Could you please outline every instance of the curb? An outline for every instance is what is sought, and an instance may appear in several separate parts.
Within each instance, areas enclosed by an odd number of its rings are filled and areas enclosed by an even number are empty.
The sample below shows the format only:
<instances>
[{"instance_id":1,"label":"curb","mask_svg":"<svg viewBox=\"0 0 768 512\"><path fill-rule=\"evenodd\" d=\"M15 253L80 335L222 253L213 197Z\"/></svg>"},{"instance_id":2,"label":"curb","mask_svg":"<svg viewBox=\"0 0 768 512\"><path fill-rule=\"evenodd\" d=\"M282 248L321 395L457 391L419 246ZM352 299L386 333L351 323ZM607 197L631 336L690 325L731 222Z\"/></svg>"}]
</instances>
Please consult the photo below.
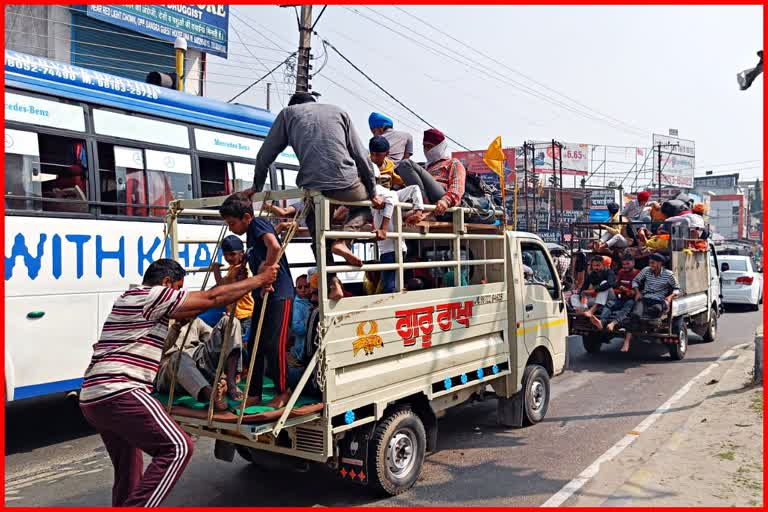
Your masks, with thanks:
<instances>
[{"instance_id":1,"label":"curb","mask_svg":"<svg viewBox=\"0 0 768 512\"><path fill-rule=\"evenodd\" d=\"M652 453L644 463L630 475L628 479L611 493L611 496L598 506L603 507L627 507L640 506L644 507L653 506L642 492L648 482L658 476L656 460L658 456L674 453L689 436L689 427L701 421L701 406L724 388L733 386L733 381L741 376L746 374L746 370L752 366L753 362L752 356L753 352L751 346L745 346L740 348L736 359L725 372L718 383L706 396L680 427L671 434L668 440ZM643 498L641 503L635 502Z\"/></svg>"}]
</instances>

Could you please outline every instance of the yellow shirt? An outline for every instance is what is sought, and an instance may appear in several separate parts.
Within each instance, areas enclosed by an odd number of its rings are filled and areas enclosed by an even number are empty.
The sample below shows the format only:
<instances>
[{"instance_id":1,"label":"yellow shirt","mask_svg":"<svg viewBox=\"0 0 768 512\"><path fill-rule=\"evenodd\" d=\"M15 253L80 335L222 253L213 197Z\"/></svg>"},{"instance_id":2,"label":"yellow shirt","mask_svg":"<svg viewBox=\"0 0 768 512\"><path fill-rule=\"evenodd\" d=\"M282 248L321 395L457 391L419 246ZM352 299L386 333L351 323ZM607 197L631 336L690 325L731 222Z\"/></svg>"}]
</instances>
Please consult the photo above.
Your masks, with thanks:
<instances>
[{"instance_id":1,"label":"yellow shirt","mask_svg":"<svg viewBox=\"0 0 768 512\"><path fill-rule=\"evenodd\" d=\"M248 293L239 300L235 305L235 316L240 320L251 317L253 312L254 306L254 301L252 293ZM250 271L246 266L246 276L248 277L252 276Z\"/></svg>"},{"instance_id":2,"label":"yellow shirt","mask_svg":"<svg viewBox=\"0 0 768 512\"><path fill-rule=\"evenodd\" d=\"M382 175L389 175L391 178L391 182L392 186L403 187L405 184L401 177L395 173L395 169L394 162L388 158L386 158L383 164L379 169Z\"/></svg>"}]
</instances>

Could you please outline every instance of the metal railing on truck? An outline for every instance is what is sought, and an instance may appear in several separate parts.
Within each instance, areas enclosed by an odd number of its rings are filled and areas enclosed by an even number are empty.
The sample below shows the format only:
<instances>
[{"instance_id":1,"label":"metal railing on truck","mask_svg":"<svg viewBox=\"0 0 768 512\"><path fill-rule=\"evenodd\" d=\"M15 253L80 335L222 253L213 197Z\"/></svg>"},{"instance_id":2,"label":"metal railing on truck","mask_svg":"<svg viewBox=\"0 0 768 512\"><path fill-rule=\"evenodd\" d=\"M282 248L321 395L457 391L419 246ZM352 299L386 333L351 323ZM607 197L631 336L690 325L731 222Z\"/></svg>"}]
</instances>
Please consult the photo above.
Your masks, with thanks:
<instances>
[{"instance_id":1,"label":"metal railing on truck","mask_svg":"<svg viewBox=\"0 0 768 512\"><path fill-rule=\"evenodd\" d=\"M242 444L243 440L259 443L259 448L277 452L290 453L284 447L276 446L273 442L284 428L320 421L327 434L336 433L368 422L369 418L362 418L340 428L331 428L327 391L324 386L327 370L324 357L327 341L325 334L331 326L328 321L330 302L327 296L328 274L356 271L369 272L396 271L397 290L405 290L405 270L449 268L454 269L454 286L460 287L463 267L482 267L487 277L489 266L501 265L500 290L506 277L506 261L502 250L501 257L488 258L487 242L494 242L504 248L504 227L500 225L472 225L465 222L465 216L477 213L472 209L456 207L447 209L451 222L422 222L416 232L404 230L403 212L413 209L413 204L395 203L388 239L394 239L397 248L406 240L431 241L436 249L438 242L449 242L451 258L433 261L404 262L402 250L395 250L395 263L364 263L362 267L332 264L326 261L326 248L330 240L375 241L376 235L371 232L357 232L334 230L331 224L331 205L353 207L371 207L371 201L345 202L329 199L317 192L295 190L267 191L251 195L251 201L263 204L257 215L269 217L263 210L267 202L303 199L314 207L317 238L314 242L317 260L320 325L319 345L278 420L270 423L258 424L242 424L242 411L237 425L213 420L196 419L174 414L174 418L195 433ZM219 218L218 208L228 196L197 199L181 199L171 202L165 224L165 239L170 245L171 258L179 261L179 245L194 243L217 243L210 266L186 268L190 272L210 272L226 232L225 224L217 240L188 239L180 237L178 220L182 217ZM289 418L290 413L314 371L318 366L317 378L324 406L323 413ZM482 241L482 259L462 259L462 242ZM317 460L329 455L326 442L322 453L304 457ZM509 372L508 368L482 379L505 377ZM435 206L424 204L425 213L434 211ZM265 435L272 433L272 444L265 444ZM479 382L475 380L468 384L455 387L453 391Z\"/></svg>"}]
</instances>

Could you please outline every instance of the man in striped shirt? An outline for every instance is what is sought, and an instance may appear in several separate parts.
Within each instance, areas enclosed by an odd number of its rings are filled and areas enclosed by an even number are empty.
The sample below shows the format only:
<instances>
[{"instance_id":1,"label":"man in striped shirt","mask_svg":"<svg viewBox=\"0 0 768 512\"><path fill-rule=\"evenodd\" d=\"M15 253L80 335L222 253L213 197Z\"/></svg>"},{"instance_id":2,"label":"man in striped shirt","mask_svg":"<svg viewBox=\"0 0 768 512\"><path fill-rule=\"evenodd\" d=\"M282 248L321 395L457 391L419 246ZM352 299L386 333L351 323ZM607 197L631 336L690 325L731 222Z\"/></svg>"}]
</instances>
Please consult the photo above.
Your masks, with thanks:
<instances>
[{"instance_id":1,"label":"man in striped shirt","mask_svg":"<svg viewBox=\"0 0 768 512\"><path fill-rule=\"evenodd\" d=\"M94 346L91 362L86 370L80 397L80 406L85 417L101 436L115 468L115 478L112 494L112 506L158 506L174 486L191 457L192 443L188 435L172 420L160 403L150 396L159 367L170 320L189 320L208 308L224 306L235 302L254 289L270 285L276 278L277 266L270 266L256 276L221 285L206 291L183 291L185 271L175 260L161 259L152 263L145 272L141 286L127 291L116 300L103 326L100 338ZM144 472L142 451L152 456L152 461Z\"/></svg>"},{"instance_id":2,"label":"man in striped shirt","mask_svg":"<svg viewBox=\"0 0 768 512\"><path fill-rule=\"evenodd\" d=\"M676 277L671 270L664 268L666 257L660 253L655 253L650 256L649 266L644 269L631 281L636 303L632 313L636 321L643 318L660 318L671 309L672 299L681 293ZM628 352L632 336L628 329L621 351Z\"/></svg>"}]
</instances>

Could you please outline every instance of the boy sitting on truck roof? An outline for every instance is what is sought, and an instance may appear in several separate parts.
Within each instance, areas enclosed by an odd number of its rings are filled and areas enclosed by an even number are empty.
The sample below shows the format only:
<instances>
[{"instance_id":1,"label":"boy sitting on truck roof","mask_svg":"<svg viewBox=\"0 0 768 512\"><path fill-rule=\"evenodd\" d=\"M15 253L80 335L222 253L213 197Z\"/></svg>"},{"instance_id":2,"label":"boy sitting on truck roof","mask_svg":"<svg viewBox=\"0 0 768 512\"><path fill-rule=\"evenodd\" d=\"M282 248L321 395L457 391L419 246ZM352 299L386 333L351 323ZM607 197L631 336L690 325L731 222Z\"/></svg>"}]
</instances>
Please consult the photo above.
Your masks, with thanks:
<instances>
[{"instance_id":1,"label":"boy sitting on truck roof","mask_svg":"<svg viewBox=\"0 0 768 512\"><path fill-rule=\"evenodd\" d=\"M650 256L649 266L643 269L635 278L632 283L636 303L631 314L635 322L643 319L654 319L661 318L670 309L673 298L680 294L680 290L677 279L671 270L664 268L666 257L660 253L655 253ZM632 336L628 329L621 351L628 352Z\"/></svg>"},{"instance_id":2,"label":"boy sitting on truck roof","mask_svg":"<svg viewBox=\"0 0 768 512\"><path fill-rule=\"evenodd\" d=\"M577 316L586 316L598 329L603 328L599 319L595 317L595 313L599 307L604 307L613 296L613 289L615 282L615 273L610 269L605 267L605 263L602 256L597 254L592 256L591 261L591 268L580 291L571 296L571 304Z\"/></svg>"}]
</instances>

